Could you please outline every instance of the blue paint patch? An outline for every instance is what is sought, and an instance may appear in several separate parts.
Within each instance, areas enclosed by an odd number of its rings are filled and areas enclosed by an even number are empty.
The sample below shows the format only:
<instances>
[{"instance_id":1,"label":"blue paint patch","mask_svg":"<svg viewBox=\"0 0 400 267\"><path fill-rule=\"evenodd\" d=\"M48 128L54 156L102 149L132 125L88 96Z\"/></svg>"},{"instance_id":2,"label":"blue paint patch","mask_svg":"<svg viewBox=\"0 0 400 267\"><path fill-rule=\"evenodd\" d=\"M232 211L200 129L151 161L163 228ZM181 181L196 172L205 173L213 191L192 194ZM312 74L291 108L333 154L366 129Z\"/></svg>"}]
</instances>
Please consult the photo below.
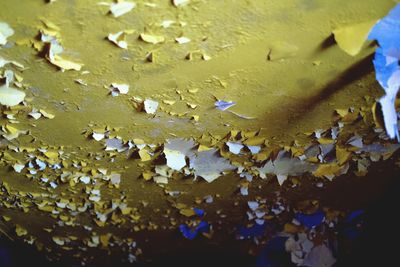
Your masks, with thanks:
<instances>
[{"instance_id":1,"label":"blue paint patch","mask_svg":"<svg viewBox=\"0 0 400 267\"><path fill-rule=\"evenodd\" d=\"M318 226L321 225L325 217L325 216L324 212L320 211L318 211L313 214L310 214L296 213L295 218L298 221L303 225L308 228L310 229Z\"/></svg>"},{"instance_id":2,"label":"blue paint patch","mask_svg":"<svg viewBox=\"0 0 400 267\"><path fill-rule=\"evenodd\" d=\"M379 21L377 23L373 28L370 33L368 37L369 40L377 40L379 44L382 49L382 54L386 55L391 57L400 58L400 5L398 5L394 8L393 8L387 16Z\"/></svg>"},{"instance_id":3,"label":"blue paint patch","mask_svg":"<svg viewBox=\"0 0 400 267\"><path fill-rule=\"evenodd\" d=\"M360 218L360 216L364 214L364 211L362 210L357 210L352 212L345 218L345 222L348 223L350 223L354 221L355 220Z\"/></svg>"},{"instance_id":4,"label":"blue paint patch","mask_svg":"<svg viewBox=\"0 0 400 267\"><path fill-rule=\"evenodd\" d=\"M224 111L237 104L236 103L236 102L231 101L227 101L219 100L214 103L216 104L214 104L217 109Z\"/></svg>"},{"instance_id":5,"label":"blue paint patch","mask_svg":"<svg viewBox=\"0 0 400 267\"><path fill-rule=\"evenodd\" d=\"M270 240L266 245L261 251L257 257L256 262L256 267L275 267L282 266L281 263L281 257L287 253L285 249L285 244L288 238L289 237L283 237L277 236Z\"/></svg>"},{"instance_id":6,"label":"blue paint patch","mask_svg":"<svg viewBox=\"0 0 400 267\"><path fill-rule=\"evenodd\" d=\"M384 89L388 88L388 81L396 71L400 69L399 61L397 60L393 61L388 57L384 54L384 50L381 48L377 48L373 62L374 64L376 74L376 78L377 80Z\"/></svg>"},{"instance_id":7,"label":"blue paint patch","mask_svg":"<svg viewBox=\"0 0 400 267\"><path fill-rule=\"evenodd\" d=\"M205 213L204 210L197 208L193 208L193 210L196 214L197 215L201 217L204 216Z\"/></svg>"},{"instance_id":8,"label":"blue paint patch","mask_svg":"<svg viewBox=\"0 0 400 267\"><path fill-rule=\"evenodd\" d=\"M257 223L250 227L249 228L245 227L240 227L238 231L240 236L245 238L258 237L264 235L266 227L266 223L265 222L262 224L257 224Z\"/></svg>"},{"instance_id":9,"label":"blue paint patch","mask_svg":"<svg viewBox=\"0 0 400 267\"><path fill-rule=\"evenodd\" d=\"M379 100L382 107L382 111L387 135L392 139L397 138L400 143L400 137L398 125L398 117L395 106L396 97L398 93L400 85L400 68L399 64L400 56L400 3L394 8L392 9L386 17L377 22L369 34L368 39L377 41L380 47L376 51L374 61L373 60L376 74L376 78L387 94Z\"/></svg>"},{"instance_id":10,"label":"blue paint patch","mask_svg":"<svg viewBox=\"0 0 400 267\"><path fill-rule=\"evenodd\" d=\"M186 224L181 224L179 227L179 229L184 237L190 240L193 240L198 234L208 232L210 231L210 226L207 222L203 221L202 221L193 229L192 229Z\"/></svg>"}]
</instances>

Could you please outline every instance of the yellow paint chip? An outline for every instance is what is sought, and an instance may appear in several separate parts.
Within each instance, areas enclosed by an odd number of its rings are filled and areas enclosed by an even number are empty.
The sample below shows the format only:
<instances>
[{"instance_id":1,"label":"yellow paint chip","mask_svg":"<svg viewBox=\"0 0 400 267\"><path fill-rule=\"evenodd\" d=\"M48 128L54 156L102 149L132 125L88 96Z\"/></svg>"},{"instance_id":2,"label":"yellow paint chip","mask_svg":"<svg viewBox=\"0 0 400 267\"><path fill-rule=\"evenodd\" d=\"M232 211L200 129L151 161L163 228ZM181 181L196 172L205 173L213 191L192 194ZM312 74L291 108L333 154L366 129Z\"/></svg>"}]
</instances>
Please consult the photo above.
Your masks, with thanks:
<instances>
[{"instance_id":1,"label":"yellow paint chip","mask_svg":"<svg viewBox=\"0 0 400 267\"><path fill-rule=\"evenodd\" d=\"M148 181L151 180L154 174L151 172L143 172L142 175L144 180Z\"/></svg>"},{"instance_id":2,"label":"yellow paint chip","mask_svg":"<svg viewBox=\"0 0 400 267\"><path fill-rule=\"evenodd\" d=\"M65 59L60 56L56 55L54 55L54 58L49 60L51 63L57 66L63 70L73 70L80 71L83 65L83 64L78 63Z\"/></svg>"},{"instance_id":3,"label":"yellow paint chip","mask_svg":"<svg viewBox=\"0 0 400 267\"><path fill-rule=\"evenodd\" d=\"M141 34L140 35L140 39L145 42L153 44L163 43L165 40L166 39L162 36L155 35L143 33Z\"/></svg>"},{"instance_id":4,"label":"yellow paint chip","mask_svg":"<svg viewBox=\"0 0 400 267\"><path fill-rule=\"evenodd\" d=\"M337 146L336 149L336 158L339 164L339 165L343 165L345 163L351 158L352 152L345 149Z\"/></svg>"},{"instance_id":5,"label":"yellow paint chip","mask_svg":"<svg viewBox=\"0 0 400 267\"><path fill-rule=\"evenodd\" d=\"M52 159L57 159L59 154L58 153L57 151L47 151L43 153L47 158Z\"/></svg>"},{"instance_id":6,"label":"yellow paint chip","mask_svg":"<svg viewBox=\"0 0 400 267\"><path fill-rule=\"evenodd\" d=\"M169 105L174 105L176 102L177 101L171 100L163 100L163 103Z\"/></svg>"},{"instance_id":7,"label":"yellow paint chip","mask_svg":"<svg viewBox=\"0 0 400 267\"><path fill-rule=\"evenodd\" d=\"M196 109L197 107L197 105L192 103L188 103L190 102L186 103L188 107L190 107L192 109Z\"/></svg>"},{"instance_id":8,"label":"yellow paint chip","mask_svg":"<svg viewBox=\"0 0 400 267\"><path fill-rule=\"evenodd\" d=\"M15 229L15 231L17 235L18 236L20 237L28 234L28 231L24 228L18 224L16 224Z\"/></svg>"},{"instance_id":9,"label":"yellow paint chip","mask_svg":"<svg viewBox=\"0 0 400 267\"><path fill-rule=\"evenodd\" d=\"M49 119L51 119L55 118L55 115L52 114L45 111L46 110L41 109L39 110L41 114L45 117Z\"/></svg>"},{"instance_id":10,"label":"yellow paint chip","mask_svg":"<svg viewBox=\"0 0 400 267\"><path fill-rule=\"evenodd\" d=\"M335 40L340 48L348 54L354 56L358 54L361 50L365 42L372 27L376 24L377 20L372 20L374 21L370 21L340 28L334 30L333 33Z\"/></svg>"},{"instance_id":11,"label":"yellow paint chip","mask_svg":"<svg viewBox=\"0 0 400 267\"><path fill-rule=\"evenodd\" d=\"M183 216L190 217L196 215L195 211L193 209L189 208L184 208L186 209L181 209L180 212L180 214L185 215Z\"/></svg>"},{"instance_id":12,"label":"yellow paint chip","mask_svg":"<svg viewBox=\"0 0 400 267\"><path fill-rule=\"evenodd\" d=\"M333 164L320 164L316 170L313 174L314 176L319 177L337 175L335 174L339 173L342 167L337 164Z\"/></svg>"},{"instance_id":13,"label":"yellow paint chip","mask_svg":"<svg viewBox=\"0 0 400 267\"><path fill-rule=\"evenodd\" d=\"M62 70L73 70L80 71L83 65L83 64L78 63L65 59L58 54L62 53L63 49L60 44L59 45L55 39L51 39L51 41L49 44L49 48L46 57L47 60L54 65L58 67Z\"/></svg>"},{"instance_id":14,"label":"yellow paint chip","mask_svg":"<svg viewBox=\"0 0 400 267\"><path fill-rule=\"evenodd\" d=\"M151 160L151 157L146 149L143 149L138 152L138 153L142 161L147 161Z\"/></svg>"}]
</instances>

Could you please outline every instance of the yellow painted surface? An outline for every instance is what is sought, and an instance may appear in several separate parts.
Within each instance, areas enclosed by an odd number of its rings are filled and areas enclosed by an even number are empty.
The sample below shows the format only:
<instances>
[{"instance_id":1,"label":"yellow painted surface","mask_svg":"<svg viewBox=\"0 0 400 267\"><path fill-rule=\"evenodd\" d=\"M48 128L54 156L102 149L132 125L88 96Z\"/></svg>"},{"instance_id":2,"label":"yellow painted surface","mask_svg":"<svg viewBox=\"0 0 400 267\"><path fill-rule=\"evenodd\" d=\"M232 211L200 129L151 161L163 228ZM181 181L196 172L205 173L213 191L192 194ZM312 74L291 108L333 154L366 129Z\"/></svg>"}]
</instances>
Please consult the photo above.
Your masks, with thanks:
<instances>
[{"instance_id":1,"label":"yellow painted surface","mask_svg":"<svg viewBox=\"0 0 400 267\"><path fill-rule=\"evenodd\" d=\"M260 136L274 143L287 143L304 138L297 134L330 127L333 110L366 105L365 96L377 97L383 93L376 82L370 62L374 47L368 45L355 57L348 56L333 42L331 33L333 29L380 19L396 4L390 0L258 0L194 0L188 5L177 8L168 1L136 1L137 7L123 16L115 18L108 14L108 6L99 6L95 0L59 0L48 5L45 1L19 0L0 0L0 21L7 22L16 32L9 39L13 47L0 49L0 56L23 64L27 69L15 72L23 77L23 83L30 86L25 90L28 105L55 115L53 119L32 120L27 117L18 117L20 123L13 125L20 130L29 130L29 134L20 136L13 146L33 148L50 147L70 153L68 171L74 160L83 161L91 168L102 168L119 171L122 175L120 188L107 187L102 190L102 199L108 201L125 196L129 207L137 208L141 216L138 225L149 225L149 220L160 227L170 227L170 219L163 216L171 210L169 198L157 184L141 179L142 172L147 171L146 180L150 179L151 171L141 166L143 162L118 154L111 163L112 153L105 153L102 145L89 138L83 132L107 127L119 129L114 133L125 140L141 139L148 144L163 144L166 139L177 137L198 139L204 133L223 137L231 131L260 131ZM238 178L226 176L210 184L182 179L173 180L169 185L170 189L186 191L179 201L193 204L194 198L212 194L220 194L220 201L209 209L216 210L232 206L238 182ZM43 27L42 18L58 26L64 56L69 60L84 64L81 71L61 71L38 53L30 44ZM51 227L55 221L49 214L30 206L30 211L23 213L19 210L1 211L13 217L8 226L19 224L41 242L52 246L51 237L55 234L43 231L43 227ZM12 171L11 166L4 164L0 166L0 178L17 191L56 194L56 198L79 199L86 196L84 189L71 191L61 186L53 190L39 186L37 182ZM111 225L97 227L89 216L80 215L77 219L82 225L92 225L100 233L122 234L133 229L133 225L121 223L120 230ZM155 115L137 111L133 97L156 100L160 105ZM123 50L106 39L109 34L132 29L132 33L125 36L129 48ZM238 102L230 111L256 119L249 120L213 108L216 99ZM129 92L115 97L110 96L108 87L113 83L130 84ZM165 42L151 44L139 39L142 32L165 37ZM235 211L227 211L227 221L239 222L244 210L239 208ZM67 228L70 235L87 236L80 226ZM17 153L10 151L11 161L22 160L27 152ZM189 43L179 44L175 39L183 36L189 38ZM175 21L169 28L160 27L163 20ZM10 150L3 141L0 146L2 152ZM95 161L96 152L107 156ZM7 118L0 118L0 125L7 124ZM143 208L143 201L150 204L147 208ZM77 83L78 78L88 86ZM192 52L192 60L186 58Z\"/></svg>"}]
</instances>

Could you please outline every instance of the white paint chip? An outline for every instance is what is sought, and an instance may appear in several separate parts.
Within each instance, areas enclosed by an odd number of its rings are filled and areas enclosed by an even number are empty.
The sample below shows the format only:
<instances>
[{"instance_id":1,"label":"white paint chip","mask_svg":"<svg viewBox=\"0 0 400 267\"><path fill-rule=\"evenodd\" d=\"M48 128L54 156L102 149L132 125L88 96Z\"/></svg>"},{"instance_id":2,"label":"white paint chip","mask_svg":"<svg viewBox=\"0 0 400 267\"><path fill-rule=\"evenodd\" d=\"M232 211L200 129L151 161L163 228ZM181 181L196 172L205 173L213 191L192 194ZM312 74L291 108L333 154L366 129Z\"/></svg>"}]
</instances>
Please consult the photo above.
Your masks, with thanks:
<instances>
[{"instance_id":1,"label":"white paint chip","mask_svg":"<svg viewBox=\"0 0 400 267\"><path fill-rule=\"evenodd\" d=\"M25 98L26 95L25 92L21 91L11 87L6 86L8 85L2 85L4 86L0 86L0 103L1 105L10 106L15 106L22 102Z\"/></svg>"},{"instance_id":2,"label":"white paint chip","mask_svg":"<svg viewBox=\"0 0 400 267\"><path fill-rule=\"evenodd\" d=\"M191 40L188 38L183 36L181 37L175 38L176 42L179 44L185 44L190 42Z\"/></svg>"},{"instance_id":3,"label":"white paint chip","mask_svg":"<svg viewBox=\"0 0 400 267\"><path fill-rule=\"evenodd\" d=\"M136 7L136 3L132 2L119 2L117 3L112 3L110 7L110 11L113 15L115 17L119 17L129 12Z\"/></svg>"},{"instance_id":4,"label":"white paint chip","mask_svg":"<svg viewBox=\"0 0 400 267\"><path fill-rule=\"evenodd\" d=\"M190 3L190 0L174 0L172 1L174 6L179 7L184 6Z\"/></svg>"},{"instance_id":5,"label":"white paint chip","mask_svg":"<svg viewBox=\"0 0 400 267\"><path fill-rule=\"evenodd\" d=\"M92 135L93 139L97 140L95 141L100 141L105 138L105 134L103 133L93 132Z\"/></svg>"},{"instance_id":6,"label":"white paint chip","mask_svg":"<svg viewBox=\"0 0 400 267\"><path fill-rule=\"evenodd\" d=\"M0 45L5 45L7 42L7 38L13 35L14 34L14 30L6 23L4 22L0 22Z\"/></svg>"},{"instance_id":7,"label":"white paint chip","mask_svg":"<svg viewBox=\"0 0 400 267\"><path fill-rule=\"evenodd\" d=\"M155 114L158 108L159 104L158 102L150 99L146 99L144 102L144 108L146 113L151 114Z\"/></svg>"}]
</instances>

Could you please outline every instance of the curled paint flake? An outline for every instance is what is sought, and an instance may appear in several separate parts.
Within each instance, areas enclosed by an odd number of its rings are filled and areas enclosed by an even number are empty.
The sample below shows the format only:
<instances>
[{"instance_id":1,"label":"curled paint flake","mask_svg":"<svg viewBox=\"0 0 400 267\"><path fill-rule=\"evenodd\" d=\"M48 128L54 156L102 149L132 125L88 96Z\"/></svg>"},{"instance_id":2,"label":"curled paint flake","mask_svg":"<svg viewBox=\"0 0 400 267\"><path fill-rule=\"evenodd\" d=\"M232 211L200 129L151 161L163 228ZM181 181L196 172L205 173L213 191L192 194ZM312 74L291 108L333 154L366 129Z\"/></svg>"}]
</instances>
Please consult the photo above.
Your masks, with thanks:
<instances>
[{"instance_id":1,"label":"curled paint flake","mask_svg":"<svg viewBox=\"0 0 400 267\"><path fill-rule=\"evenodd\" d=\"M23 65L20 63L19 62L6 60L6 59L0 56L0 68L1 68L8 64L11 64L18 68L23 69L25 68L24 65Z\"/></svg>"},{"instance_id":2,"label":"curled paint flake","mask_svg":"<svg viewBox=\"0 0 400 267\"><path fill-rule=\"evenodd\" d=\"M132 2L125 1L121 2L123 1L116 3L112 3L110 6L110 11L113 15L115 17L119 17L129 12L136 7L136 3Z\"/></svg>"},{"instance_id":3,"label":"curled paint flake","mask_svg":"<svg viewBox=\"0 0 400 267\"><path fill-rule=\"evenodd\" d=\"M257 201L248 201L247 203L249 208L253 211L255 211L257 208L258 210L259 204Z\"/></svg>"},{"instance_id":4,"label":"curled paint flake","mask_svg":"<svg viewBox=\"0 0 400 267\"><path fill-rule=\"evenodd\" d=\"M256 154L258 154L260 152L261 148L260 146L247 146L247 147L253 155Z\"/></svg>"},{"instance_id":5,"label":"curled paint flake","mask_svg":"<svg viewBox=\"0 0 400 267\"><path fill-rule=\"evenodd\" d=\"M303 161L297 158L292 158L285 155L284 151L280 151L277 157L274 161L270 160L261 168L258 168L259 173L261 178L265 179L267 174L274 174L277 176L279 184L282 184L285 179L289 176L294 176L301 175L308 172L310 173L314 171L317 167L316 165L305 161Z\"/></svg>"},{"instance_id":6,"label":"curled paint flake","mask_svg":"<svg viewBox=\"0 0 400 267\"><path fill-rule=\"evenodd\" d=\"M241 143L227 142L226 141L226 145L228 146L230 152L236 155L240 154L241 149L244 147Z\"/></svg>"},{"instance_id":7,"label":"curled paint flake","mask_svg":"<svg viewBox=\"0 0 400 267\"><path fill-rule=\"evenodd\" d=\"M214 103L214 104L217 109L224 111L230 108L235 105L236 105L236 102L231 101L227 101L219 100Z\"/></svg>"},{"instance_id":8,"label":"curled paint flake","mask_svg":"<svg viewBox=\"0 0 400 267\"><path fill-rule=\"evenodd\" d=\"M188 38L183 36L181 37L175 38L176 42L179 44L185 44L190 42L191 40Z\"/></svg>"},{"instance_id":9,"label":"curled paint flake","mask_svg":"<svg viewBox=\"0 0 400 267\"><path fill-rule=\"evenodd\" d=\"M49 44L48 50L46 55L46 59L51 63L56 66L60 68L62 71L67 70L71 70L80 71L83 65L83 64L78 63L62 58L60 54L63 52L63 49L56 39L51 39L49 42L45 42Z\"/></svg>"},{"instance_id":10,"label":"curled paint flake","mask_svg":"<svg viewBox=\"0 0 400 267\"><path fill-rule=\"evenodd\" d=\"M161 26L164 28L168 28L176 22L172 20L164 20L160 23L160 27Z\"/></svg>"},{"instance_id":11,"label":"curled paint flake","mask_svg":"<svg viewBox=\"0 0 400 267\"><path fill-rule=\"evenodd\" d=\"M184 237L190 240L193 240L197 235L201 233L205 233L210 231L210 225L206 222L205 221L201 221L194 229L190 228L187 224L181 224L179 227L180 232L181 232Z\"/></svg>"},{"instance_id":12,"label":"curled paint flake","mask_svg":"<svg viewBox=\"0 0 400 267\"><path fill-rule=\"evenodd\" d=\"M113 185L119 185L121 181L121 174L116 173L112 173L110 177L110 180Z\"/></svg>"},{"instance_id":13,"label":"curled paint flake","mask_svg":"<svg viewBox=\"0 0 400 267\"><path fill-rule=\"evenodd\" d=\"M185 6L186 5L190 3L190 0L172 0L173 5L177 7Z\"/></svg>"},{"instance_id":14,"label":"curled paint flake","mask_svg":"<svg viewBox=\"0 0 400 267\"><path fill-rule=\"evenodd\" d=\"M0 86L0 103L1 105L10 106L15 106L22 102L25 98L26 95L25 92L19 90L12 87L8 87L7 85L4 85Z\"/></svg>"},{"instance_id":15,"label":"curled paint flake","mask_svg":"<svg viewBox=\"0 0 400 267\"><path fill-rule=\"evenodd\" d=\"M248 187L242 187L244 186L240 187L240 192L242 196L247 196L249 194L248 191Z\"/></svg>"},{"instance_id":16,"label":"curled paint flake","mask_svg":"<svg viewBox=\"0 0 400 267\"><path fill-rule=\"evenodd\" d=\"M120 94L127 94L129 91L130 86L128 84L124 84L112 83L110 87L112 97L113 96L118 96Z\"/></svg>"},{"instance_id":17,"label":"curled paint flake","mask_svg":"<svg viewBox=\"0 0 400 267\"><path fill-rule=\"evenodd\" d=\"M37 120L43 115L36 109L32 109L32 110L28 115L35 119L36 120Z\"/></svg>"},{"instance_id":18,"label":"curled paint flake","mask_svg":"<svg viewBox=\"0 0 400 267\"><path fill-rule=\"evenodd\" d=\"M114 34L110 33L107 38L108 38L108 40L116 45L121 48L126 49L128 48L128 44L126 40L126 35L132 33L132 31L121 31Z\"/></svg>"},{"instance_id":19,"label":"curled paint flake","mask_svg":"<svg viewBox=\"0 0 400 267\"><path fill-rule=\"evenodd\" d=\"M0 45L5 45L7 42L7 38L13 35L14 34L14 30L6 23L4 22L0 22Z\"/></svg>"},{"instance_id":20,"label":"curled paint flake","mask_svg":"<svg viewBox=\"0 0 400 267\"><path fill-rule=\"evenodd\" d=\"M336 29L333 32L334 37L339 47L349 55L354 56L358 54L361 50L364 44L368 37L368 35L371 29L376 22L376 20L366 22L352 25Z\"/></svg>"},{"instance_id":21,"label":"curled paint flake","mask_svg":"<svg viewBox=\"0 0 400 267\"><path fill-rule=\"evenodd\" d=\"M97 140L95 141L100 141L105 138L105 134L103 133L93 132L92 135L93 139Z\"/></svg>"},{"instance_id":22,"label":"curled paint flake","mask_svg":"<svg viewBox=\"0 0 400 267\"><path fill-rule=\"evenodd\" d=\"M237 167L232 166L228 160L217 155L215 148L210 150L200 152L190 157L190 168L194 169L194 174L201 177L210 183L212 182L221 176L222 172L234 170Z\"/></svg>"},{"instance_id":23,"label":"curled paint flake","mask_svg":"<svg viewBox=\"0 0 400 267\"><path fill-rule=\"evenodd\" d=\"M121 139L117 138L106 139L106 146L105 150L108 151L117 150L115 151L121 152L126 150L127 149L124 145L123 141Z\"/></svg>"},{"instance_id":24,"label":"curled paint flake","mask_svg":"<svg viewBox=\"0 0 400 267\"><path fill-rule=\"evenodd\" d=\"M146 112L146 113L151 114L155 114L158 108L159 104L158 102L150 99L146 99L144 102L144 108Z\"/></svg>"},{"instance_id":25,"label":"curled paint flake","mask_svg":"<svg viewBox=\"0 0 400 267\"><path fill-rule=\"evenodd\" d=\"M13 165L14 170L18 173L22 173L21 172L25 167L25 165L16 163L16 164Z\"/></svg>"},{"instance_id":26,"label":"curled paint flake","mask_svg":"<svg viewBox=\"0 0 400 267\"><path fill-rule=\"evenodd\" d=\"M169 141L164 145L164 153L167 161L167 165L172 169L180 171L183 167L187 166L186 165L186 157L190 155L190 151L195 145L193 141L194 140L175 139L171 140L167 140Z\"/></svg>"},{"instance_id":27,"label":"curled paint flake","mask_svg":"<svg viewBox=\"0 0 400 267\"><path fill-rule=\"evenodd\" d=\"M91 180L92 179L88 176L81 176L79 179L82 183L87 184L89 184Z\"/></svg>"},{"instance_id":28,"label":"curled paint flake","mask_svg":"<svg viewBox=\"0 0 400 267\"><path fill-rule=\"evenodd\" d=\"M141 34L140 35L140 39L145 42L147 43L156 44L163 43L165 40L166 39L162 36L155 35L143 33Z\"/></svg>"}]
</instances>

